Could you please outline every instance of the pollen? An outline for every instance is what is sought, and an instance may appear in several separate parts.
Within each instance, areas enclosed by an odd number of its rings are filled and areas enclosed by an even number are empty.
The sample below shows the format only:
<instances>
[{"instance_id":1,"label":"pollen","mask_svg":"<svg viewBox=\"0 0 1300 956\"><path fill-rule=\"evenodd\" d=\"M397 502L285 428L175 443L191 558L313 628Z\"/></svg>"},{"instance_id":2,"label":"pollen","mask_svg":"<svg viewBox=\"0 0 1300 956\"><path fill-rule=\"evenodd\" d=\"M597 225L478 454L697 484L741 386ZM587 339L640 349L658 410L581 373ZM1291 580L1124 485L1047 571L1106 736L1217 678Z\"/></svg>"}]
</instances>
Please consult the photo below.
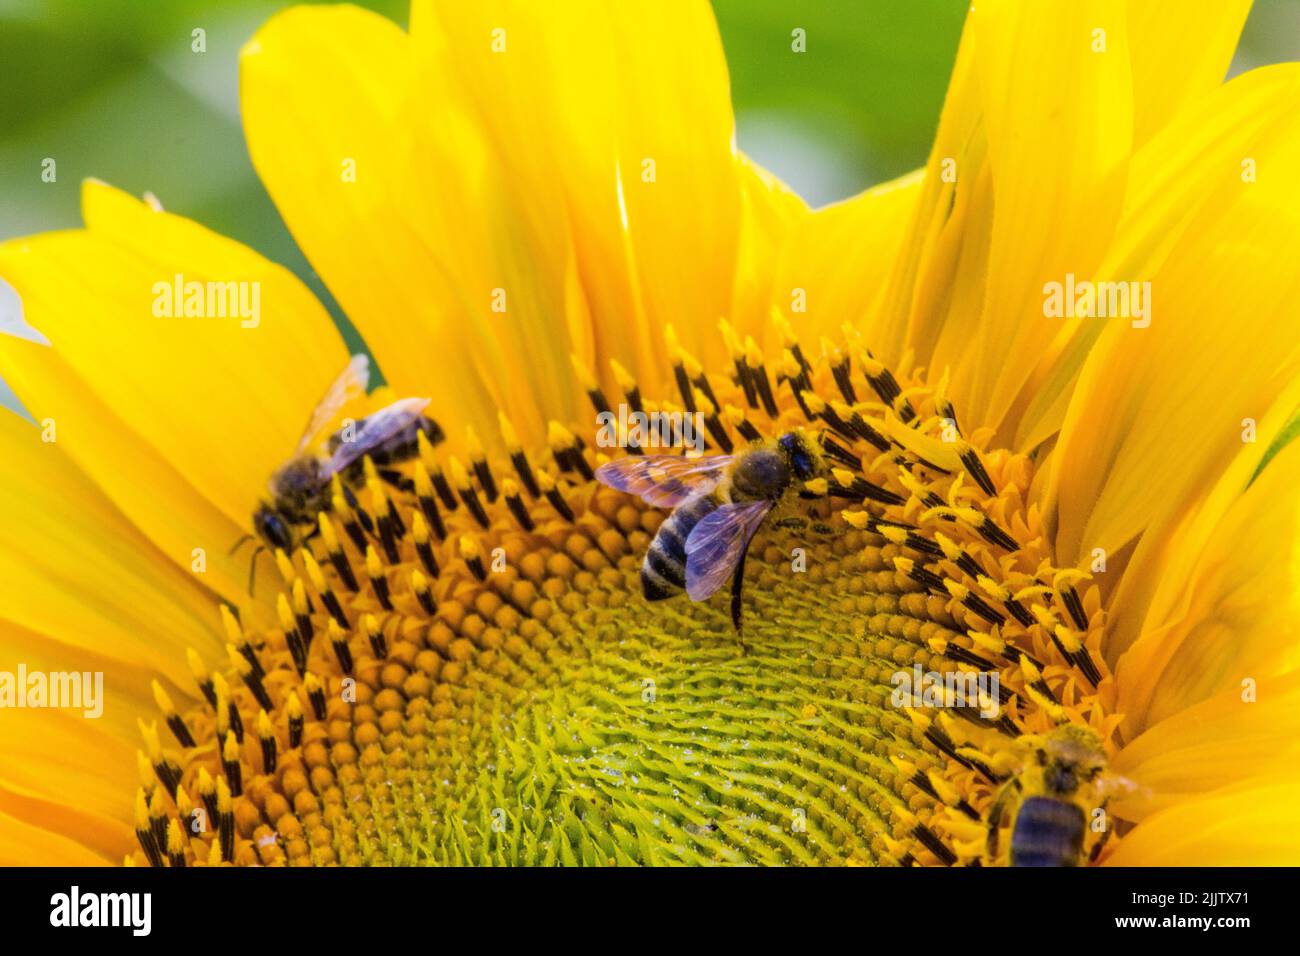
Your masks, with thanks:
<instances>
[{"instance_id":1,"label":"pollen","mask_svg":"<svg viewBox=\"0 0 1300 956\"><path fill-rule=\"evenodd\" d=\"M706 420L706 454L726 454L799 428L815 441L828 467L801 485L757 533L746 566L743 651L725 599L644 601L639 568L667 512L596 483L595 421L549 422L545 434L520 434L503 413L498 436L469 435L462 461L420 439L417 457L379 470L368 459L355 488L338 482L312 536L295 553L275 555L283 583L264 608L214 608L227 647L224 655L187 654L195 691L182 706L156 681L152 688L163 724L141 722L140 789L133 795L138 865L627 865L678 864L992 865L1008 863L1013 794L1029 785L1035 744L1066 728L1089 728L1109 755L1116 724L1113 681L1099 650L1105 624L1099 588L1085 569L1054 566L1051 534L1027 499L1035 465L1027 456L990 445L991 429L961 430L945 386L906 366L891 369L851 340L821 342L812 359L779 314L780 350L768 355L725 320L718 324L729 365L708 369L667 330L669 366L650 390L615 360L603 374L575 357L575 374L596 413L618 396L633 408L698 410ZM1088 833L1086 858L1097 859L1123 836ZM976 686L979 696L947 700L944 689ZM900 695L921 674L932 682Z\"/></svg>"}]
</instances>

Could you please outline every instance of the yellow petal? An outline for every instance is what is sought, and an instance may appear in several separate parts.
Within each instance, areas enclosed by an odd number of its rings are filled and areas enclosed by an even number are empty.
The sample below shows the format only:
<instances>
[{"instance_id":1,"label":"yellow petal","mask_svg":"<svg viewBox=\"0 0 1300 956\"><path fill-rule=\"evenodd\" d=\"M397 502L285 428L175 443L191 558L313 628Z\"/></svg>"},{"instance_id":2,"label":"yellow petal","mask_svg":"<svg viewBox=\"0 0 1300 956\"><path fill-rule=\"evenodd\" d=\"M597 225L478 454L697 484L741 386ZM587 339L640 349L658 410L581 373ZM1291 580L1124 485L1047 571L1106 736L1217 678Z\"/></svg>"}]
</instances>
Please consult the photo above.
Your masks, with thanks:
<instances>
[{"instance_id":1,"label":"yellow petal","mask_svg":"<svg viewBox=\"0 0 1300 956\"><path fill-rule=\"evenodd\" d=\"M1134 91L1134 141L1140 146L1177 113L1220 84L1226 73L1251 6L1251 0L1143 0L1128 4L1128 32Z\"/></svg>"},{"instance_id":2,"label":"yellow petal","mask_svg":"<svg viewBox=\"0 0 1300 956\"><path fill-rule=\"evenodd\" d=\"M412 35L422 63L445 64L445 71L455 76L495 150L535 202L560 200L568 215L581 280L605 355L617 357L646 382L661 374L665 353L660 329L672 322L684 346L705 361L720 360L724 353L715 333L716 321L731 306L742 199L725 62L709 5L678 0L650 5L592 0L539 7L527 2L458 3L425 1L412 6Z\"/></svg>"},{"instance_id":3,"label":"yellow petal","mask_svg":"<svg viewBox=\"0 0 1300 956\"><path fill-rule=\"evenodd\" d=\"M791 233L812 216L804 201L774 175L756 164L742 153L738 156L742 195L742 219L730 317L740 336L752 336L763 348L765 354L775 354L780 345L779 333L771 319L770 307L789 309L788 293L777 293L777 263L786 250Z\"/></svg>"},{"instance_id":4,"label":"yellow petal","mask_svg":"<svg viewBox=\"0 0 1300 956\"><path fill-rule=\"evenodd\" d=\"M1300 785L1293 777L1240 787L1179 803L1142 821L1105 860L1109 866L1296 866L1300 861L1300 830L1295 827L1295 808L1300 800Z\"/></svg>"},{"instance_id":5,"label":"yellow petal","mask_svg":"<svg viewBox=\"0 0 1300 956\"><path fill-rule=\"evenodd\" d=\"M974 420L1002 426L1002 440L1024 449L1039 444L1059 427L1069 390L1094 338L1067 334L1043 317L1043 284L1073 273L1081 279L1101 262L1121 211L1127 154L1176 114L1195 104L1220 82L1248 7L1248 2L1182 4L1159 1L1122 6L1118 3L1070 4L1067 17L1050 4L976 4L968 17L921 195L887 293L883 323L873 344L885 359L896 362L907 347L937 374L952 368L954 395Z\"/></svg>"},{"instance_id":6,"label":"yellow petal","mask_svg":"<svg viewBox=\"0 0 1300 956\"><path fill-rule=\"evenodd\" d=\"M195 558L195 549L201 549L208 565L204 585L228 601L240 601L247 588L248 556L228 556L228 551L246 530L248 519L239 524L198 491L161 453L142 439L50 347L0 336L0 373L23 397L41 423L38 429L23 421L21 442L11 433L7 444L21 451L23 461L44 449L43 434L51 436L60 449L165 558L176 567L188 571ZM79 520L74 511L68 515L70 525ZM56 506L51 515L63 515L62 506Z\"/></svg>"},{"instance_id":7,"label":"yellow petal","mask_svg":"<svg viewBox=\"0 0 1300 956\"><path fill-rule=\"evenodd\" d=\"M91 652L116 665L138 667L179 682L187 681L182 649L210 643L219 650L215 596L208 587L207 572L195 573L190 562L183 571L133 526L72 462L63 443L43 443L40 430L10 413L0 414L0 459L23 464L0 473L0 520L6 530L6 547L0 550L0 577L7 583L0 618L16 628L58 640L71 657Z\"/></svg>"},{"instance_id":8,"label":"yellow petal","mask_svg":"<svg viewBox=\"0 0 1300 956\"><path fill-rule=\"evenodd\" d=\"M111 860L96 853L76 840L0 812L0 866L91 866L120 864L122 859Z\"/></svg>"},{"instance_id":9,"label":"yellow petal","mask_svg":"<svg viewBox=\"0 0 1300 956\"><path fill-rule=\"evenodd\" d=\"M1293 780L1297 779L1295 768L1300 757L1300 670L1272 679L1260 678L1247 699L1241 687L1227 689L1216 696L1172 714L1123 747L1110 769L1126 781L1114 809L1125 819L1138 820L1190 798L1241 783L1290 774Z\"/></svg>"},{"instance_id":10,"label":"yellow petal","mask_svg":"<svg viewBox=\"0 0 1300 956\"><path fill-rule=\"evenodd\" d=\"M1109 319L1079 378L1054 457L1048 506L1059 509L1058 556L1067 563L1094 547L1115 554L1150 525L1166 525L1193 507L1221 475L1244 487L1264 452L1300 400L1300 342L1290 313L1300 282L1291 266L1300 252L1300 195L1288 173L1300 156L1300 122L1293 113L1259 136L1254 157L1261 172L1256 182L1244 181L1240 163L1224 164L1202 180L1203 204L1184 224L1176 242L1151 273L1132 278L1151 282L1150 327L1134 329L1129 321Z\"/></svg>"},{"instance_id":11,"label":"yellow petal","mask_svg":"<svg viewBox=\"0 0 1300 956\"><path fill-rule=\"evenodd\" d=\"M976 4L971 15L994 201L981 320L973 331L959 322L944 329L931 359L935 368L952 367L954 402L970 420L995 425L1002 421L1057 327L1043 315L1044 284L1065 279L1066 274L1089 275L1100 263L1120 215L1132 132L1132 95L1124 9L1121 3L1102 0L1062 5L997 2ZM968 300L958 305L969 312L974 306Z\"/></svg>"},{"instance_id":12,"label":"yellow petal","mask_svg":"<svg viewBox=\"0 0 1300 956\"><path fill-rule=\"evenodd\" d=\"M504 410L522 427L541 427L547 415L566 416L577 407L564 324L564 265L569 246L562 208L545 237L474 120L444 76L417 69L408 35L382 16L354 7L295 7L275 16L246 46L241 59L241 91L245 129L253 162L301 248L370 346L384 375L399 394L431 396L430 414L442 421L454 445L470 424L484 437L494 436L497 410Z\"/></svg>"},{"instance_id":13,"label":"yellow petal","mask_svg":"<svg viewBox=\"0 0 1300 956\"><path fill-rule=\"evenodd\" d=\"M10 241L0 247L0 273L20 294L27 320L49 339L50 347L0 335L0 373L39 421L52 420L59 445L151 541L156 541L170 560L188 569L195 548L205 548L209 559L208 585L235 601L244 590L237 562L224 560L225 552L242 532L274 465L289 456L315 402L348 359L344 347L323 308L291 274L245 248L180 217L159 212L100 183L87 182L82 196L87 228ZM243 282L249 317L160 318L179 274L184 282Z\"/></svg>"},{"instance_id":14,"label":"yellow petal","mask_svg":"<svg viewBox=\"0 0 1300 956\"><path fill-rule=\"evenodd\" d=\"M991 226L991 191L984 155L986 149L975 55L976 33L969 16L962 36L939 123L911 220L900 246L886 295L882 321L870 346L886 363L896 364L910 347L923 362L927 361L939 333L948 318L948 306L962 248L974 250L987 244L987 231ZM984 263L970 264L979 255L966 257L963 273L982 281ZM968 229L967 217L973 205L983 213Z\"/></svg>"},{"instance_id":15,"label":"yellow petal","mask_svg":"<svg viewBox=\"0 0 1300 956\"><path fill-rule=\"evenodd\" d=\"M85 709L17 708L3 710L0 739L0 817L45 830L51 848L59 848L60 838L73 839L106 862L117 863L135 846L131 826L131 799L139 783L135 753L140 746L136 718L151 713L147 671L19 631L0 621L0 644L5 650L6 670L16 673L20 662L27 672L102 673L102 715L97 718L85 716ZM45 862L44 852L34 853L23 862Z\"/></svg>"},{"instance_id":16,"label":"yellow petal","mask_svg":"<svg viewBox=\"0 0 1300 956\"><path fill-rule=\"evenodd\" d=\"M175 700L184 707L194 690L185 665L184 647L191 646L214 661L222 648L214 597L205 586L205 575L182 570L146 539L73 463L61 443L41 443L39 429L13 415L0 412L0 459L23 463L0 473L0 522L6 530L6 547L0 550L0 578L7 582L0 612L0 658L4 671L102 673L101 716L85 717L85 710L5 708L0 714L0 844L8 853L23 845L38 851L12 862L50 862L71 851L66 838L78 840L101 862L117 863L131 847L129 800L136 783L137 717L154 712L149 681L161 678Z\"/></svg>"},{"instance_id":17,"label":"yellow petal","mask_svg":"<svg viewBox=\"0 0 1300 956\"><path fill-rule=\"evenodd\" d=\"M1154 724L1224 690L1239 690L1244 680L1259 681L1300 666L1300 498L1294 492L1300 481L1300 446L1292 445L1281 452L1246 492L1224 508L1214 497L1172 537L1160 556L1144 550L1134 559L1141 563L1159 560L1161 571L1138 638L1119 660L1117 679L1120 687L1118 710L1126 715L1126 724L1132 731ZM1137 613L1142 595L1127 588L1116 598L1116 617Z\"/></svg>"},{"instance_id":18,"label":"yellow petal","mask_svg":"<svg viewBox=\"0 0 1300 956\"><path fill-rule=\"evenodd\" d=\"M772 288L773 303L788 317L796 334L805 342L816 342L823 336L841 337L840 328L847 323L861 332L867 345L874 343L876 330L880 324L886 286L923 185L921 170L881 185L850 199L813 212L790 225Z\"/></svg>"},{"instance_id":19,"label":"yellow petal","mask_svg":"<svg viewBox=\"0 0 1300 956\"><path fill-rule=\"evenodd\" d=\"M1300 69L1293 63L1249 71L1205 96L1136 153L1131 163L1124 213L1098 275L1102 280L1131 281L1152 276L1175 246L1193 217L1212 200L1224 169L1242 170L1245 159L1254 155L1261 138L1293 111L1300 80ZM1103 320L1056 319L1058 334L1045 352L1026 391L1032 396L1021 418L1015 447L1032 448L1059 430L1074 383L1091 348L1108 324Z\"/></svg>"}]
</instances>

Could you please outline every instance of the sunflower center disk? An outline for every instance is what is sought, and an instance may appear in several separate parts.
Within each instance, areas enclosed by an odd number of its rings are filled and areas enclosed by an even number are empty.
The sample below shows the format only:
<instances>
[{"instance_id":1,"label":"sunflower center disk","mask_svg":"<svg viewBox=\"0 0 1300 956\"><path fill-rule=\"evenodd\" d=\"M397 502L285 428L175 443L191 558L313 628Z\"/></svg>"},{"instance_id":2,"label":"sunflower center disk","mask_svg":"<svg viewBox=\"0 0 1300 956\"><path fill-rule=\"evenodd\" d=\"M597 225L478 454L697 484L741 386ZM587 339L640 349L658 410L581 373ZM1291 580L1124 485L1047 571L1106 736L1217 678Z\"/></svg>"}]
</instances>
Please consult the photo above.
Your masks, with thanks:
<instances>
[{"instance_id":1,"label":"sunflower center disk","mask_svg":"<svg viewBox=\"0 0 1300 956\"><path fill-rule=\"evenodd\" d=\"M398 480L337 489L317 535L294 555L277 555L285 587L275 602L280 628L251 633L224 609L230 656L219 668L190 655L204 705L182 716L156 688L176 748L147 725L136 813L142 863L616 864L705 863L989 864L1007 861L1011 817L1002 796L1021 787L1032 742L1072 724L1111 737L1098 591L1079 570L1053 568L1040 518L1023 500L1033 469L1026 456L982 448L987 436L963 433L945 393L894 374L860 347L826 345L816 367L791 337L773 373L755 347L724 326L734 368L711 375L674 343L676 394L654 405L620 366L613 367L627 409L700 413L712 455L801 428L821 444L828 468L768 516L746 563L743 653L725 599L643 601L639 566L665 513L595 482L594 428L552 425L545 454L528 454L507 421L501 427L508 454L490 462L472 439L468 465L426 446ZM613 410L594 378L579 368L597 412Z\"/></svg>"}]
</instances>

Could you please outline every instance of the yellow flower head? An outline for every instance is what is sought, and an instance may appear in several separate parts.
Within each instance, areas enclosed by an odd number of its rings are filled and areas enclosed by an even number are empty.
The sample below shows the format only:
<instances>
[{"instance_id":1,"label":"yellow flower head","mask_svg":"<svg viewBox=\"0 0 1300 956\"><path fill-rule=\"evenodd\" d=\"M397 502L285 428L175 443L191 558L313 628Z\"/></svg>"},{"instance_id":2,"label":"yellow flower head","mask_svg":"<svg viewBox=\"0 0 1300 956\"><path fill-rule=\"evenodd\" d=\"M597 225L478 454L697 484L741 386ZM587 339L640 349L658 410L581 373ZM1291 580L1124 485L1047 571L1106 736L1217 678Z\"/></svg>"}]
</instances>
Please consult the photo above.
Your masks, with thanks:
<instances>
[{"instance_id":1,"label":"yellow flower head","mask_svg":"<svg viewBox=\"0 0 1300 956\"><path fill-rule=\"evenodd\" d=\"M1300 445L1262 464L1300 400L1300 338L1291 314L1300 231L1298 67L1269 67L1221 84L1247 4L981 1L971 10L926 168L816 212L736 149L722 48L706 2L414 2L409 32L357 7L296 7L270 20L241 55L242 110L252 160L300 246L366 341L388 384L367 394L366 362L349 359L323 308L289 272L190 221L91 180L83 189L84 228L0 245L0 273L49 344L0 335L0 370L40 425L0 415L4 548L0 643L28 672L102 671L103 717L38 707L0 711L0 862L153 864L1224 864L1298 861L1296 570ZM271 558L227 552L245 534Z\"/></svg>"}]
</instances>

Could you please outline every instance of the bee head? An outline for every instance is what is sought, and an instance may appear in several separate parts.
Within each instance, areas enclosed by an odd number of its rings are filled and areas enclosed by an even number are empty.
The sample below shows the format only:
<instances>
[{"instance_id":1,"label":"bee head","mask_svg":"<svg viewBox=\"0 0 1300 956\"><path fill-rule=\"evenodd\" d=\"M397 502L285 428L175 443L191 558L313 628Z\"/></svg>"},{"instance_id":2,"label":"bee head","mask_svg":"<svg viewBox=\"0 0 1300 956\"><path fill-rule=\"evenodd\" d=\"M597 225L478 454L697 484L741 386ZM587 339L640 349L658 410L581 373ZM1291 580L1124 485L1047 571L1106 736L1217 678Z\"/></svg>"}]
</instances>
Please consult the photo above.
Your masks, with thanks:
<instances>
[{"instance_id":1,"label":"bee head","mask_svg":"<svg viewBox=\"0 0 1300 956\"><path fill-rule=\"evenodd\" d=\"M1037 739L1035 758L1041 769L1043 784L1046 791L1057 796L1068 797L1081 787L1096 780L1106 766L1106 757L1101 739L1092 729L1071 725L1066 725Z\"/></svg>"},{"instance_id":2,"label":"bee head","mask_svg":"<svg viewBox=\"0 0 1300 956\"><path fill-rule=\"evenodd\" d=\"M262 504L254 513L252 518L254 529L261 538L273 549L282 549L286 551L291 551L293 547L293 536L289 526L280 513L267 504Z\"/></svg>"},{"instance_id":3,"label":"bee head","mask_svg":"<svg viewBox=\"0 0 1300 956\"><path fill-rule=\"evenodd\" d=\"M777 441L786 457L792 472L798 479L806 481L816 477L821 471L821 453L800 429L783 434Z\"/></svg>"}]
</instances>

